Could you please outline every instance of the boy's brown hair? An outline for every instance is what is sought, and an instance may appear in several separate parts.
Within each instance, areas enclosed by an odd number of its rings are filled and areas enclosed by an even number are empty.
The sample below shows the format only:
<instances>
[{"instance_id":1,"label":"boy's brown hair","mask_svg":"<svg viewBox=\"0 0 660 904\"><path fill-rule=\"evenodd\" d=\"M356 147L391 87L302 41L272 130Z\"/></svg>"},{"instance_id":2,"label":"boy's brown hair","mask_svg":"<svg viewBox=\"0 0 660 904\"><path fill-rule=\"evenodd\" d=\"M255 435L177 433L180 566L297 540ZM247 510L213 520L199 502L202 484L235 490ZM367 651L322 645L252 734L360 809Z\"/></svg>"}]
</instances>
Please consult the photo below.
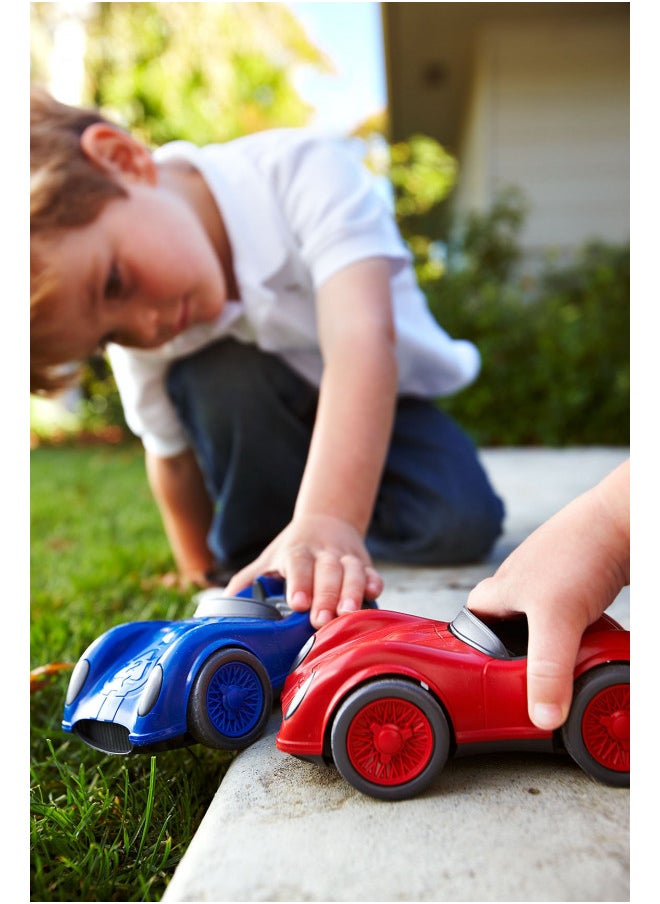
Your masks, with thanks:
<instances>
[{"instance_id":1,"label":"boy's brown hair","mask_svg":"<svg viewBox=\"0 0 660 904\"><path fill-rule=\"evenodd\" d=\"M95 110L80 109L60 103L39 87L32 86L30 96L30 242L31 246L30 279L31 300L30 307L30 393L51 393L72 383L72 371L61 368L62 361L53 361L50 337L44 322L43 312L55 290L53 273L49 273L40 249L61 230L85 226L95 219L109 200L126 196L123 188L88 159L81 148L81 135L90 124L108 121Z\"/></svg>"}]
</instances>

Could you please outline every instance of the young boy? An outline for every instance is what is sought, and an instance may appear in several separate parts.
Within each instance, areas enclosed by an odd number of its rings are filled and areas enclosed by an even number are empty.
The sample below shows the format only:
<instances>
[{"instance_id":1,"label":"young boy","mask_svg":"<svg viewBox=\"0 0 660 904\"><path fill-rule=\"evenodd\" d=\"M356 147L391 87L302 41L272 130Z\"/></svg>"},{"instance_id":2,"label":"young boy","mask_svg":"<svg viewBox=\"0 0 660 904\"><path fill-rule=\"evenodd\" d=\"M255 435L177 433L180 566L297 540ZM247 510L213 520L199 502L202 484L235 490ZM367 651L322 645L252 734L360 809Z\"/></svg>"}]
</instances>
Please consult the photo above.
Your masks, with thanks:
<instances>
[{"instance_id":1,"label":"young boy","mask_svg":"<svg viewBox=\"0 0 660 904\"><path fill-rule=\"evenodd\" d=\"M502 530L503 506L491 487L469 438L434 404L434 398L458 391L477 376L480 356L472 344L450 338L435 322L416 283L410 255L370 175L340 143L303 130L275 130L204 148L177 141L154 152L94 112L63 106L35 88L31 98L31 391L52 391L64 383L62 367L107 347L128 423L144 444L148 476L182 580L205 584L225 568L235 572L226 589L232 594L260 573L277 572L286 578L290 606L309 613L316 627L381 592L382 582L371 558L431 565L453 564L482 558Z\"/></svg>"}]
</instances>

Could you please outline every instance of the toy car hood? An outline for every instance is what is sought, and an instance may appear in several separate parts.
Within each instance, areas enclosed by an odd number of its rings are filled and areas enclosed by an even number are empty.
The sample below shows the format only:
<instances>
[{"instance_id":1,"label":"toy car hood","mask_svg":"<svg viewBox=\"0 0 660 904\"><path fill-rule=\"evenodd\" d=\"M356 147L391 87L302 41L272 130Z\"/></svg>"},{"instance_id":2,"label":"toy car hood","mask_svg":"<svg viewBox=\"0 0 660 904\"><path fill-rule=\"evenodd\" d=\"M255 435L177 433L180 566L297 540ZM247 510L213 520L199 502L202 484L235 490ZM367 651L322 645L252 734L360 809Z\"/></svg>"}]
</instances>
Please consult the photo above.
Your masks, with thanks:
<instances>
[{"instance_id":1,"label":"toy car hood","mask_svg":"<svg viewBox=\"0 0 660 904\"><path fill-rule=\"evenodd\" d=\"M163 682L163 672L170 654L179 651L182 639L199 629L203 623L193 618L177 625L176 631L170 622L149 622L120 625L107 632L83 653L76 667L85 686L85 696L77 702L75 671L70 683L64 710L63 729L78 732L89 745L105 751L116 746L122 748L116 752L129 752L132 745L128 738L120 742L115 725L132 732L140 716L146 716L150 709L149 702L157 697ZM126 659L123 665L114 672L109 672L104 668L105 650L116 656L116 649L126 648ZM156 742L185 733L185 722L171 724L154 738ZM144 645L144 637L150 640Z\"/></svg>"}]
</instances>

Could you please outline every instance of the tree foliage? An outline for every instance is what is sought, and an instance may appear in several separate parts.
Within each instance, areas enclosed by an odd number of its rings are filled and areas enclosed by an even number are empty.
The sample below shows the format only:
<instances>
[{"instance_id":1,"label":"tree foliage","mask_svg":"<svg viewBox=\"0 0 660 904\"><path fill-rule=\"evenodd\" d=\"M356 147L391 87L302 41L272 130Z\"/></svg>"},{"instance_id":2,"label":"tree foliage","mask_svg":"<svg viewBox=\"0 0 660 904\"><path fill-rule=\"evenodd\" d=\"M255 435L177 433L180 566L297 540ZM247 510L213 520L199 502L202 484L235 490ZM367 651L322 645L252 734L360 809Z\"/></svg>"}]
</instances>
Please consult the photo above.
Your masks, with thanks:
<instances>
[{"instance_id":1,"label":"tree foliage","mask_svg":"<svg viewBox=\"0 0 660 904\"><path fill-rule=\"evenodd\" d=\"M299 126L307 123L314 109L299 96L292 79L297 66L308 66L332 74L332 63L308 38L303 27L284 3L125 3L108 2L89 4L86 14L87 51L85 61L86 81L84 103L103 109L151 146L182 138L202 145L277 126ZM54 31L62 14L57 4L33 3L31 53L33 78L43 81L48 75L47 58Z\"/></svg>"}]
</instances>

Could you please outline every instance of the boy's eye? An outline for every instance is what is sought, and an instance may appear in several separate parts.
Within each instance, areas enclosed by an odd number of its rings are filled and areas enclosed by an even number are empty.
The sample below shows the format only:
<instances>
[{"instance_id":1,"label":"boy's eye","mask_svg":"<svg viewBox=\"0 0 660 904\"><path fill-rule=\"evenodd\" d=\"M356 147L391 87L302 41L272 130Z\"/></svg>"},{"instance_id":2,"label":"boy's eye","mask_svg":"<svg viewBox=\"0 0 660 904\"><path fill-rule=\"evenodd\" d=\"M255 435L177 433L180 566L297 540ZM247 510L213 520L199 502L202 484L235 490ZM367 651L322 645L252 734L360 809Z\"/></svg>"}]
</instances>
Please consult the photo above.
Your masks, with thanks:
<instances>
[{"instance_id":1,"label":"boy's eye","mask_svg":"<svg viewBox=\"0 0 660 904\"><path fill-rule=\"evenodd\" d=\"M113 263L110 268L106 281L104 289L105 297L108 299L117 299L122 297L123 289L123 285L119 269L115 263Z\"/></svg>"}]
</instances>

